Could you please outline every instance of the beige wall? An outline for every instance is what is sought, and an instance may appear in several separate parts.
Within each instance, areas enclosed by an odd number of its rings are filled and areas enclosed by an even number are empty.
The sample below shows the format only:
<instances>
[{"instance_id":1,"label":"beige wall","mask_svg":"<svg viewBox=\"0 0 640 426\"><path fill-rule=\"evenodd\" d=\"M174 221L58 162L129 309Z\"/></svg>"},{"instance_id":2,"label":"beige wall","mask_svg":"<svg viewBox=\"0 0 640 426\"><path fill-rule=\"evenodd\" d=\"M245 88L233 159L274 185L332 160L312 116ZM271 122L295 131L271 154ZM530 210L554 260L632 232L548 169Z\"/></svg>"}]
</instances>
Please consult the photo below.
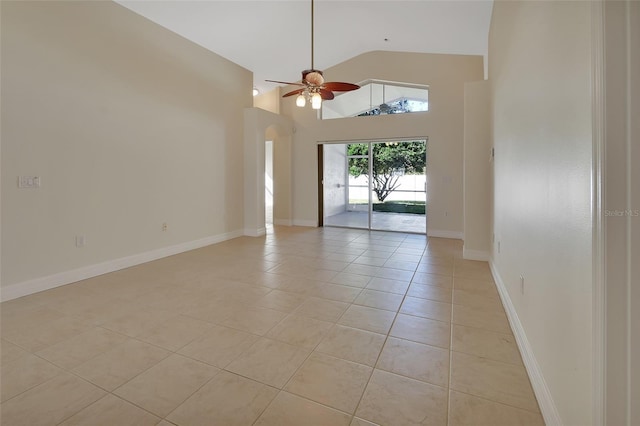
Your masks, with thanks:
<instances>
[{"instance_id":1,"label":"beige wall","mask_svg":"<svg viewBox=\"0 0 640 426\"><path fill-rule=\"evenodd\" d=\"M291 225L292 220L291 175L291 140L292 124L290 119L258 108L246 108L244 112L244 233L250 236L257 236L265 234L265 140L273 141L273 223L277 225Z\"/></svg>"},{"instance_id":2,"label":"beige wall","mask_svg":"<svg viewBox=\"0 0 640 426\"><path fill-rule=\"evenodd\" d=\"M584 2L496 1L494 7L489 43L489 75L492 86L495 154L495 207L494 222L496 242L493 248L493 262L529 344L543 378L542 382L536 378L533 383L539 392L545 381L552 401L542 398L543 413L548 422L560 421L567 425L587 425L592 423L592 249L591 182L592 150L591 112L590 3ZM521 292L520 275L525 279L524 293Z\"/></svg>"},{"instance_id":3,"label":"beige wall","mask_svg":"<svg viewBox=\"0 0 640 426\"><path fill-rule=\"evenodd\" d=\"M280 111L280 88L276 86L276 88L268 92L259 94L253 98L253 106L273 113L278 115Z\"/></svg>"},{"instance_id":4,"label":"beige wall","mask_svg":"<svg viewBox=\"0 0 640 426\"><path fill-rule=\"evenodd\" d=\"M243 210L243 108L251 106L252 73L111 2L2 2L2 284L3 288L111 260L213 236L230 235L243 229L243 217L236 212ZM41 189L18 189L16 183L18 175L36 175L42 178ZM86 235L86 247L75 248L76 235ZM163 221L169 225L166 233L161 230Z\"/></svg>"},{"instance_id":5,"label":"beige wall","mask_svg":"<svg viewBox=\"0 0 640 426\"><path fill-rule=\"evenodd\" d=\"M466 259L483 260L488 260L491 247L491 229L490 206L492 202L492 185L491 176L492 162L490 154L492 145L491 138L490 85L488 81L465 83L464 124L464 161L463 165L464 185L464 242L463 255Z\"/></svg>"},{"instance_id":6,"label":"beige wall","mask_svg":"<svg viewBox=\"0 0 640 426\"><path fill-rule=\"evenodd\" d=\"M605 143L604 217L605 239L604 243L606 299L606 418L606 425L640 425L640 305L640 215L640 120L640 3L636 1L606 1L604 12L605 19L604 50L606 56L605 67Z\"/></svg>"},{"instance_id":7,"label":"beige wall","mask_svg":"<svg viewBox=\"0 0 640 426\"><path fill-rule=\"evenodd\" d=\"M363 117L329 120L317 120L317 113L308 105L304 108L296 108L294 97L282 99L280 109L281 113L293 118L296 131L293 142L293 173L294 223L314 226L318 221L317 182L317 142L407 137L428 137L427 149L428 197L428 230L451 236L461 236L463 231L463 140L464 82L483 80L483 57L477 56L403 53L377 51L361 55L325 71L325 80L355 82L373 79L406 82L429 85L430 112L389 116Z\"/></svg>"}]
</instances>

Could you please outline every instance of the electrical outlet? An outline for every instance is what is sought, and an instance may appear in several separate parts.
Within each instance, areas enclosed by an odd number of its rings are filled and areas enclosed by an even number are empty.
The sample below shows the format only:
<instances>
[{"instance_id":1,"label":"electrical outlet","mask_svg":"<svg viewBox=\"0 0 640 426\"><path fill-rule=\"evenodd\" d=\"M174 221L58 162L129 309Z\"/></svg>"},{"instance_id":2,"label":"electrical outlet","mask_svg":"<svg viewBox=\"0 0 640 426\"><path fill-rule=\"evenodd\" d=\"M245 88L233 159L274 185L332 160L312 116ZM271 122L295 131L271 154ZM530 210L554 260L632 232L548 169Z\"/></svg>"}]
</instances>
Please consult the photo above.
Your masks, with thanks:
<instances>
[{"instance_id":1,"label":"electrical outlet","mask_svg":"<svg viewBox=\"0 0 640 426\"><path fill-rule=\"evenodd\" d=\"M40 188L41 184L41 178L38 176L19 176L18 179L18 188L25 189L35 189Z\"/></svg>"},{"instance_id":2,"label":"electrical outlet","mask_svg":"<svg viewBox=\"0 0 640 426\"><path fill-rule=\"evenodd\" d=\"M520 275L520 282L521 294L524 294L525 288L525 281L523 275Z\"/></svg>"},{"instance_id":3,"label":"electrical outlet","mask_svg":"<svg viewBox=\"0 0 640 426\"><path fill-rule=\"evenodd\" d=\"M80 248L85 246L86 244L86 239L84 235L77 235L75 239L76 247Z\"/></svg>"},{"instance_id":4,"label":"electrical outlet","mask_svg":"<svg viewBox=\"0 0 640 426\"><path fill-rule=\"evenodd\" d=\"M498 253L502 252L501 251L501 243L502 242L498 241L497 248Z\"/></svg>"},{"instance_id":5,"label":"electrical outlet","mask_svg":"<svg viewBox=\"0 0 640 426\"><path fill-rule=\"evenodd\" d=\"M166 222L162 224L162 231L167 231L168 229L168 225Z\"/></svg>"}]
</instances>

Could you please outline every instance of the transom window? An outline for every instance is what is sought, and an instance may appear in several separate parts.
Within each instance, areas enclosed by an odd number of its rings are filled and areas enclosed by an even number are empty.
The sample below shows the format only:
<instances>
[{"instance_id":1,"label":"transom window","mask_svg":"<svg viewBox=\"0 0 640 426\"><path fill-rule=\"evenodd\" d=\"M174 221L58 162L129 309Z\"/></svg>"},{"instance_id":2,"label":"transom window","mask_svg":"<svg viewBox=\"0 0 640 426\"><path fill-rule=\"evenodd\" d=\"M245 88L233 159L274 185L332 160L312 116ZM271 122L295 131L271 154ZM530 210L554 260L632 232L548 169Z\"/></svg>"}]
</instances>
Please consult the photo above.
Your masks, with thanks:
<instances>
[{"instance_id":1,"label":"transom window","mask_svg":"<svg viewBox=\"0 0 640 426\"><path fill-rule=\"evenodd\" d=\"M428 86L375 80L368 80L360 84L361 88L357 90L336 95L334 100L322 103L322 119L329 119L362 116L370 116L428 111Z\"/></svg>"}]
</instances>

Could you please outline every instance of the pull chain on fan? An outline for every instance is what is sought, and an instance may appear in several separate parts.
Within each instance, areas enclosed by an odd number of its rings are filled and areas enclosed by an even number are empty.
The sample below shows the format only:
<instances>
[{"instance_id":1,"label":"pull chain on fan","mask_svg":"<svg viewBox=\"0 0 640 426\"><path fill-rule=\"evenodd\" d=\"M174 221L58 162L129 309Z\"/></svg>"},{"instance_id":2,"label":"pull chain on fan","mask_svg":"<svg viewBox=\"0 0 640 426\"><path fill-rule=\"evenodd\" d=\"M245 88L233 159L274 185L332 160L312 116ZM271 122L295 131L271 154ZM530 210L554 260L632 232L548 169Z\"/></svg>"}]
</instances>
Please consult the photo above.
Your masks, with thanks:
<instances>
[{"instance_id":1,"label":"pull chain on fan","mask_svg":"<svg viewBox=\"0 0 640 426\"><path fill-rule=\"evenodd\" d=\"M353 83L337 82L324 82L323 72L314 68L314 0L311 0L311 68L306 70L302 71L302 79L300 83L289 82L270 80L265 80L269 82L300 86L302 87L287 93L282 97L289 97L297 94L296 105L304 108L308 99L310 101L313 109L320 109L322 100L330 100L335 98L334 92L345 92L355 90L361 87Z\"/></svg>"}]
</instances>

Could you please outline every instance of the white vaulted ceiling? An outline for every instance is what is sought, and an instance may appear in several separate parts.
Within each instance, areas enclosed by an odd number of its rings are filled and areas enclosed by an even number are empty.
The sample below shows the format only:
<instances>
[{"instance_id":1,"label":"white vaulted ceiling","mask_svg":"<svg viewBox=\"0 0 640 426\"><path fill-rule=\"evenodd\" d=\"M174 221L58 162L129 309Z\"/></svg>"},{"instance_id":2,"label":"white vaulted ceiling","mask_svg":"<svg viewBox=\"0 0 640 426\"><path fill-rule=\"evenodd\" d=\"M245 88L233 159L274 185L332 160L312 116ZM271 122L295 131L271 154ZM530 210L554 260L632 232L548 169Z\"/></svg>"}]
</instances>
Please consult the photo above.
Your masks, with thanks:
<instances>
[{"instance_id":1,"label":"white vaulted ceiling","mask_svg":"<svg viewBox=\"0 0 640 426\"><path fill-rule=\"evenodd\" d=\"M262 92L270 90L277 84L265 83L265 79L296 81L301 78L300 71L311 67L311 0L274 1L270 0L196 1L177 0L117 0L118 3L164 27L254 72L254 85ZM325 69L363 53L378 50L431 53L487 55L488 35L493 0L409 0L315 0L315 69Z\"/></svg>"}]
</instances>

